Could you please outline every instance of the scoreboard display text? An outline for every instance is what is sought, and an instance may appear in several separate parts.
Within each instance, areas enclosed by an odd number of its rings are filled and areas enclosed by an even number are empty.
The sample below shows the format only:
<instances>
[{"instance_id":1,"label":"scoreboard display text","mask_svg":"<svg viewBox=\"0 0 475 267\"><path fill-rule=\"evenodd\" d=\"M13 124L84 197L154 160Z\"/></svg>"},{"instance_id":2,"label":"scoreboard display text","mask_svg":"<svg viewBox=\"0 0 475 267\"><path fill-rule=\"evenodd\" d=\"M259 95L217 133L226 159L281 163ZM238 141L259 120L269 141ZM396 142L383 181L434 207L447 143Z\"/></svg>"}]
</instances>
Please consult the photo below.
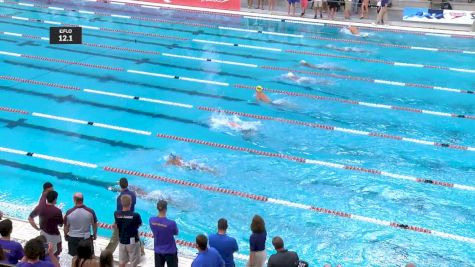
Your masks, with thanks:
<instances>
[{"instance_id":1,"label":"scoreboard display text","mask_svg":"<svg viewBox=\"0 0 475 267\"><path fill-rule=\"evenodd\" d=\"M82 28L80 27L50 27L50 44L82 44Z\"/></svg>"}]
</instances>

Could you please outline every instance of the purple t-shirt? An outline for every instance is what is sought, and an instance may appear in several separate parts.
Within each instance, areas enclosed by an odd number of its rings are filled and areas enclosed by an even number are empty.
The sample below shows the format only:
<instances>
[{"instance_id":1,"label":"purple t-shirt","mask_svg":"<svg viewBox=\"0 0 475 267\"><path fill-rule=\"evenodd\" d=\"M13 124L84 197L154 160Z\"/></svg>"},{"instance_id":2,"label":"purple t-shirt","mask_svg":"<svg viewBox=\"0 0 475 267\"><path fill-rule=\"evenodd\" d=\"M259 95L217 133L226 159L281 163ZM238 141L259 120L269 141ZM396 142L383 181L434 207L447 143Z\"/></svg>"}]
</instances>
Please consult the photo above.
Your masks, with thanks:
<instances>
[{"instance_id":1,"label":"purple t-shirt","mask_svg":"<svg viewBox=\"0 0 475 267\"><path fill-rule=\"evenodd\" d=\"M151 217L149 220L150 227L153 233L154 239L154 249L155 253L160 254L173 254L177 253L177 249L175 240L173 235L178 235L178 229L175 221L165 218L155 217Z\"/></svg>"},{"instance_id":2,"label":"purple t-shirt","mask_svg":"<svg viewBox=\"0 0 475 267\"><path fill-rule=\"evenodd\" d=\"M39 215L39 226L41 230L48 234L53 235L59 235L60 233L58 227L59 226L63 225L63 220L62 213L60 209L53 205L48 204L43 207L39 209L35 209L31 212L30 217L33 218Z\"/></svg>"},{"instance_id":3,"label":"purple t-shirt","mask_svg":"<svg viewBox=\"0 0 475 267\"><path fill-rule=\"evenodd\" d=\"M15 266L20 267L54 267L54 266L51 262L43 261L39 261L33 264L24 262L22 262L19 263Z\"/></svg>"},{"instance_id":4,"label":"purple t-shirt","mask_svg":"<svg viewBox=\"0 0 475 267\"><path fill-rule=\"evenodd\" d=\"M4 240L0 239L0 246L3 250L6 260L9 264L15 264L20 260L24 257L23 249L20 243L10 240Z\"/></svg>"},{"instance_id":5,"label":"purple t-shirt","mask_svg":"<svg viewBox=\"0 0 475 267\"><path fill-rule=\"evenodd\" d=\"M265 231L261 233L255 233L251 234L250 239L250 251L254 252L258 251L262 251L265 250L265 245L267 233Z\"/></svg>"}]
</instances>

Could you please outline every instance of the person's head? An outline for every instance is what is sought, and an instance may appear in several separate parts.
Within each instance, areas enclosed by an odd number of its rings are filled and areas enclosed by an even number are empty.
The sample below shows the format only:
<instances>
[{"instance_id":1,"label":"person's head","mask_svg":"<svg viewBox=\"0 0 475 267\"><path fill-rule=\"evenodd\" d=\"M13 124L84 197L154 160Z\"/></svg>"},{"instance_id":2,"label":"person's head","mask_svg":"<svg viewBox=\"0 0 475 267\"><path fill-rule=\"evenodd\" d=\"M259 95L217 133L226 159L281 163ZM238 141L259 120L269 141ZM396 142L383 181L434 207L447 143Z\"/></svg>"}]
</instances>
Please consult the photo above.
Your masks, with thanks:
<instances>
[{"instance_id":1,"label":"person's head","mask_svg":"<svg viewBox=\"0 0 475 267\"><path fill-rule=\"evenodd\" d=\"M201 234L196 237L196 244L200 252L201 251L205 251L207 249L208 239L205 235Z\"/></svg>"},{"instance_id":2,"label":"person's head","mask_svg":"<svg viewBox=\"0 0 475 267\"><path fill-rule=\"evenodd\" d=\"M0 235L3 237L9 237L12 232L13 227L12 222L11 220L7 219L0 221Z\"/></svg>"},{"instance_id":3,"label":"person's head","mask_svg":"<svg viewBox=\"0 0 475 267\"><path fill-rule=\"evenodd\" d=\"M84 201L84 197L82 193L78 192L73 195L74 204L75 203L77 205L82 205Z\"/></svg>"},{"instance_id":4,"label":"person's head","mask_svg":"<svg viewBox=\"0 0 475 267\"><path fill-rule=\"evenodd\" d=\"M54 190L53 187L52 183L48 182L45 182L43 185L43 189L44 193L46 191L52 191Z\"/></svg>"},{"instance_id":5,"label":"person's head","mask_svg":"<svg viewBox=\"0 0 475 267\"><path fill-rule=\"evenodd\" d=\"M160 214L166 214L167 210L167 208L168 204L166 200L159 200L157 203L157 210L158 210Z\"/></svg>"},{"instance_id":6,"label":"person's head","mask_svg":"<svg viewBox=\"0 0 475 267\"><path fill-rule=\"evenodd\" d=\"M77 248L77 255L78 259L92 259L94 255L93 253L92 246L92 241L89 239L84 239L79 242Z\"/></svg>"},{"instance_id":7,"label":"person's head","mask_svg":"<svg viewBox=\"0 0 475 267\"><path fill-rule=\"evenodd\" d=\"M218 231L225 232L227 231L228 225L227 220L224 218L222 218L218 220Z\"/></svg>"},{"instance_id":8,"label":"person's head","mask_svg":"<svg viewBox=\"0 0 475 267\"><path fill-rule=\"evenodd\" d=\"M47 241L45 236L41 235L40 235L33 239L39 244L37 245L43 248L39 258L40 260L44 260L46 256L48 248L48 246Z\"/></svg>"},{"instance_id":9,"label":"person's head","mask_svg":"<svg viewBox=\"0 0 475 267\"><path fill-rule=\"evenodd\" d=\"M252 220L251 227L251 231L254 233L261 233L267 230L265 228L265 223L262 217L258 215L255 215Z\"/></svg>"},{"instance_id":10,"label":"person's head","mask_svg":"<svg viewBox=\"0 0 475 267\"><path fill-rule=\"evenodd\" d=\"M128 209L126 210L130 209L132 201L131 197L129 196L131 195L125 195L125 194L121 196L120 201L123 208L124 209Z\"/></svg>"},{"instance_id":11,"label":"person's head","mask_svg":"<svg viewBox=\"0 0 475 267\"><path fill-rule=\"evenodd\" d=\"M44 247L40 241L36 238L30 240L25 244L24 248L24 252L25 256L28 260L35 261L40 259L40 258L44 253Z\"/></svg>"},{"instance_id":12,"label":"person's head","mask_svg":"<svg viewBox=\"0 0 475 267\"><path fill-rule=\"evenodd\" d=\"M58 198L58 193L55 191L49 191L46 196L47 203L52 204L56 204L57 196Z\"/></svg>"},{"instance_id":13,"label":"person's head","mask_svg":"<svg viewBox=\"0 0 475 267\"><path fill-rule=\"evenodd\" d=\"M102 251L100 255L100 267L112 267L113 265L113 255L110 251L106 249L107 250Z\"/></svg>"},{"instance_id":14,"label":"person's head","mask_svg":"<svg viewBox=\"0 0 475 267\"><path fill-rule=\"evenodd\" d=\"M272 239L272 243L275 249L276 250L278 251L284 249L284 242L282 238L278 236L276 236Z\"/></svg>"},{"instance_id":15,"label":"person's head","mask_svg":"<svg viewBox=\"0 0 475 267\"><path fill-rule=\"evenodd\" d=\"M413 263L408 263L407 262L406 267L415 267L417 266Z\"/></svg>"},{"instance_id":16,"label":"person's head","mask_svg":"<svg viewBox=\"0 0 475 267\"><path fill-rule=\"evenodd\" d=\"M128 182L127 178L124 177L119 180L119 184L122 189L126 189L128 186Z\"/></svg>"},{"instance_id":17,"label":"person's head","mask_svg":"<svg viewBox=\"0 0 475 267\"><path fill-rule=\"evenodd\" d=\"M257 85L255 89L257 93L259 93L263 91L263 87L259 85L258 86Z\"/></svg>"}]
</instances>

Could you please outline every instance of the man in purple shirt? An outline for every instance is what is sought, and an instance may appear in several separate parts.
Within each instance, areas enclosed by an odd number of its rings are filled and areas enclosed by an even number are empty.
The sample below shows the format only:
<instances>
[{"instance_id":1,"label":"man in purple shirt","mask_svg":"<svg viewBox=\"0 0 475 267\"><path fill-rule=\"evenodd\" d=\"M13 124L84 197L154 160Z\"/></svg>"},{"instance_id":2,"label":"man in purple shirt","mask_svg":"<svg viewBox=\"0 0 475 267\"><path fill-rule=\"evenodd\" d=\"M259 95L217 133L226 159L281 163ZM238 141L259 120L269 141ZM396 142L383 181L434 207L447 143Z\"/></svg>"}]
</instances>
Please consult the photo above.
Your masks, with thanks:
<instances>
[{"instance_id":1,"label":"man in purple shirt","mask_svg":"<svg viewBox=\"0 0 475 267\"><path fill-rule=\"evenodd\" d=\"M191 267L225 267L224 262L222 258L217 250L211 247L208 248L208 238L204 235L198 235L196 238L196 244L199 252L197 256L192 263Z\"/></svg>"},{"instance_id":2,"label":"man in purple shirt","mask_svg":"<svg viewBox=\"0 0 475 267\"><path fill-rule=\"evenodd\" d=\"M128 189L128 180L124 177L119 180L120 191L121 190L116 200L116 211L122 211L121 198L124 194L130 196L131 200L131 204L130 211L134 212L134 210L136 202L136 193ZM115 251L119 243L119 235L117 229L113 229L113 233L109 243L106 248L106 250L108 250L112 253Z\"/></svg>"},{"instance_id":3,"label":"man in purple shirt","mask_svg":"<svg viewBox=\"0 0 475 267\"><path fill-rule=\"evenodd\" d=\"M43 243L36 238L35 238L28 241L25 245L25 258L15 266L20 267L60 267L59 261L54 254L53 247L51 244L48 247L48 254L50 258L51 262L47 261L40 260L40 256L44 253L45 248L43 247Z\"/></svg>"},{"instance_id":4,"label":"man in purple shirt","mask_svg":"<svg viewBox=\"0 0 475 267\"><path fill-rule=\"evenodd\" d=\"M233 257L233 253L238 251L238 247L237 243L235 239L226 235L226 233L228 226L227 219L222 218L218 220L218 233L209 235L209 246L216 249L218 251L225 262L225 267L234 267L235 265Z\"/></svg>"},{"instance_id":5,"label":"man in purple shirt","mask_svg":"<svg viewBox=\"0 0 475 267\"><path fill-rule=\"evenodd\" d=\"M95 212L89 208L84 205L84 199L83 194L78 192L74 194L73 198L75 205L72 209L69 209L64 217L64 232L65 238L68 243L68 253L72 256L76 256L77 252L77 248L80 241L86 239L90 239L95 240L97 236L97 218ZM93 245L91 250L94 251ZM92 227L92 233L90 232ZM91 240L91 246L93 243Z\"/></svg>"},{"instance_id":6,"label":"man in purple shirt","mask_svg":"<svg viewBox=\"0 0 475 267\"><path fill-rule=\"evenodd\" d=\"M176 244L174 237L176 235L178 235L178 229L175 221L166 218L167 210L167 201L161 199L157 204L157 208L159 212L158 217L151 217L149 220L150 227L153 233L154 239L155 267L164 267L166 262L168 267L177 267L178 265L177 249Z\"/></svg>"},{"instance_id":7,"label":"man in purple shirt","mask_svg":"<svg viewBox=\"0 0 475 267\"><path fill-rule=\"evenodd\" d=\"M1 237L0 242L0 246L3 250L5 258L4 263L15 264L22 259L24 255L22 247L20 243L11 240L10 237L13 228L11 219L6 219L0 222L0 231Z\"/></svg>"},{"instance_id":8,"label":"man in purple shirt","mask_svg":"<svg viewBox=\"0 0 475 267\"><path fill-rule=\"evenodd\" d=\"M60 254L62 250L61 236L58 227L63 225L63 218L61 210L55 206L57 200L58 194L56 191L49 191L46 195L46 204L43 208L37 209L35 208L31 213L28 220L33 228L37 230L40 230L40 234L46 238L48 243L52 243L54 252L56 256ZM33 219L39 215L39 222L40 226L39 228Z\"/></svg>"}]
</instances>

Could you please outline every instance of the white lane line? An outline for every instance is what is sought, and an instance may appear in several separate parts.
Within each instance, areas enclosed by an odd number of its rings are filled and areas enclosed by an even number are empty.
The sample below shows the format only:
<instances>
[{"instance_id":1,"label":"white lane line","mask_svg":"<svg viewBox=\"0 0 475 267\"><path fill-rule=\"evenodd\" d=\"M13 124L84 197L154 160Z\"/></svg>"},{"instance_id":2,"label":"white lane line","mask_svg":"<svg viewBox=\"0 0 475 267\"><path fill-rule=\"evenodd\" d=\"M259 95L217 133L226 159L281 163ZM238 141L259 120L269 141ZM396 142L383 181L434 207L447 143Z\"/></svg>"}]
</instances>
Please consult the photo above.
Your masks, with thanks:
<instances>
[{"instance_id":1,"label":"white lane line","mask_svg":"<svg viewBox=\"0 0 475 267\"><path fill-rule=\"evenodd\" d=\"M215 41L211 41L199 39L192 39L193 42L204 43L213 44L229 46L234 46L234 44L233 43L221 42Z\"/></svg>"},{"instance_id":2,"label":"white lane line","mask_svg":"<svg viewBox=\"0 0 475 267\"><path fill-rule=\"evenodd\" d=\"M147 98L129 95L115 93L111 92L88 89L86 89L82 90L85 92L96 94L111 96L120 98L131 99L135 99L141 101L154 103L180 107L187 108L193 108L193 105L186 104L182 103L167 101L156 99Z\"/></svg>"},{"instance_id":3,"label":"white lane line","mask_svg":"<svg viewBox=\"0 0 475 267\"><path fill-rule=\"evenodd\" d=\"M94 122L93 125L98 127L103 128L115 130L126 132L136 133L137 134L146 135L150 136L152 133L149 131L138 130L130 128L123 127L111 125L99 123Z\"/></svg>"},{"instance_id":4,"label":"white lane line","mask_svg":"<svg viewBox=\"0 0 475 267\"><path fill-rule=\"evenodd\" d=\"M49 38L45 37L41 37L41 40L44 40L49 41Z\"/></svg>"},{"instance_id":5,"label":"white lane line","mask_svg":"<svg viewBox=\"0 0 475 267\"><path fill-rule=\"evenodd\" d=\"M63 23L53 21L45 20L42 22L49 24L57 25L61 25Z\"/></svg>"},{"instance_id":6,"label":"white lane line","mask_svg":"<svg viewBox=\"0 0 475 267\"><path fill-rule=\"evenodd\" d=\"M32 4L19 2L18 5L32 7L34 7L34 5Z\"/></svg>"},{"instance_id":7,"label":"white lane line","mask_svg":"<svg viewBox=\"0 0 475 267\"><path fill-rule=\"evenodd\" d=\"M119 2L115 2L111 1L110 3L116 5L125 5L125 3Z\"/></svg>"},{"instance_id":8,"label":"white lane line","mask_svg":"<svg viewBox=\"0 0 475 267\"><path fill-rule=\"evenodd\" d=\"M15 16L11 16L12 19L14 19L27 21L30 19L23 17Z\"/></svg>"},{"instance_id":9,"label":"white lane line","mask_svg":"<svg viewBox=\"0 0 475 267\"><path fill-rule=\"evenodd\" d=\"M34 153L33 152L32 157L44 159L48 160L53 161L74 165L91 168L97 168L97 165L95 164L84 162L78 161L62 158L50 156L48 155Z\"/></svg>"},{"instance_id":10,"label":"white lane line","mask_svg":"<svg viewBox=\"0 0 475 267\"><path fill-rule=\"evenodd\" d=\"M344 169L346 165L334 163L322 161L316 160L307 159L306 158L305 163L310 164L324 166L332 168Z\"/></svg>"},{"instance_id":11,"label":"white lane line","mask_svg":"<svg viewBox=\"0 0 475 267\"><path fill-rule=\"evenodd\" d=\"M82 25L78 25L78 26L86 29L99 30L101 29L99 27L91 26Z\"/></svg>"},{"instance_id":12,"label":"white lane line","mask_svg":"<svg viewBox=\"0 0 475 267\"><path fill-rule=\"evenodd\" d=\"M425 33L425 35L431 36L446 37L451 37L451 35L447 34L431 33Z\"/></svg>"},{"instance_id":13,"label":"white lane line","mask_svg":"<svg viewBox=\"0 0 475 267\"><path fill-rule=\"evenodd\" d=\"M78 10L79 13L88 14L95 14L95 12L88 11L84 10Z\"/></svg>"},{"instance_id":14,"label":"white lane line","mask_svg":"<svg viewBox=\"0 0 475 267\"><path fill-rule=\"evenodd\" d=\"M69 122L85 125L89 124L88 123L87 121L75 119L65 117L57 116L46 114L34 112L31 115L33 116L45 118L56 120L64 121Z\"/></svg>"},{"instance_id":15,"label":"white lane line","mask_svg":"<svg viewBox=\"0 0 475 267\"><path fill-rule=\"evenodd\" d=\"M377 108L392 109L392 106L389 105L379 104L364 102L358 102L359 104L360 105L364 106Z\"/></svg>"},{"instance_id":16,"label":"white lane line","mask_svg":"<svg viewBox=\"0 0 475 267\"><path fill-rule=\"evenodd\" d=\"M399 86L405 86L405 83L401 82L389 81L383 80L379 80L375 79L374 82L375 83L385 84Z\"/></svg>"},{"instance_id":17,"label":"white lane line","mask_svg":"<svg viewBox=\"0 0 475 267\"><path fill-rule=\"evenodd\" d=\"M56 7L52 6L49 6L48 9L57 10L64 11L64 8Z\"/></svg>"},{"instance_id":18,"label":"white lane line","mask_svg":"<svg viewBox=\"0 0 475 267\"><path fill-rule=\"evenodd\" d=\"M421 64L403 63L405 62L394 62L394 65L397 66L412 67L417 67L421 68L425 66Z\"/></svg>"},{"instance_id":19,"label":"white lane line","mask_svg":"<svg viewBox=\"0 0 475 267\"><path fill-rule=\"evenodd\" d=\"M422 110L421 109L422 113L426 114L435 115L439 116L452 117L452 114L443 112L432 111L428 110Z\"/></svg>"},{"instance_id":20,"label":"white lane line","mask_svg":"<svg viewBox=\"0 0 475 267\"><path fill-rule=\"evenodd\" d=\"M264 18L249 16L243 16L243 18L252 19L260 20L269 21L275 21L279 22L283 21L280 19Z\"/></svg>"},{"instance_id":21,"label":"white lane line","mask_svg":"<svg viewBox=\"0 0 475 267\"><path fill-rule=\"evenodd\" d=\"M448 88L446 87L434 86L433 89L438 90L446 91L451 92L462 92L462 90L458 89Z\"/></svg>"},{"instance_id":22,"label":"white lane line","mask_svg":"<svg viewBox=\"0 0 475 267\"><path fill-rule=\"evenodd\" d=\"M112 14L111 13L111 17L121 18L130 19L131 19L131 16L122 15Z\"/></svg>"},{"instance_id":23,"label":"white lane line","mask_svg":"<svg viewBox=\"0 0 475 267\"><path fill-rule=\"evenodd\" d=\"M218 28L223 30L227 30L236 31L245 32L258 33L258 31L257 30L245 29L231 27L227 27L219 26Z\"/></svg>"},{"instance_id":24,"label":"white lane line","mask_svg":"<svg viewBox=\"0 0 475 267\"><path fill-rule=\"evenodd\" d=\"M291 34L275 32L262 31L263 34L272 35L281 36L294 37L298 38L302 38L305 36L296 34Z\"/></svg>"},{"instance_id":25,"label":"white lane line","mask_svg":"<svg viewBox=\"0 0 475 267\"><path fill-rule=\"evenodd\" d=\"M462 53L469 54L475 54L475 51L462 51Z\"/></svg>"},{"instance_id":26,"label":"white lane line","mask_svg":"<svg viewBox=\"0 0 475 267\"><path fill-rule=\"evenodd\" d=\"M449 68L449 70L461 72L474 73L475 73L475 70L468 69L456 68Z\"/></svg>"},{"instance_id":27,"label":"white lane line","mask_svg":"<svg viewBox=\"0 0 475 267\"><path fill-rule=\"evenodd\" d=\"M421 50L434 51L438 51L440 50L436 48L420 47L410 47L411 49L416 50Z\"/></svg>"},{"instance_id":28,"label":"white lane line","mask_svg":"<svg viewBox=\"0 0 475 267\"><path fill-rule=\"evenodd\" d=\"M156 6L141 5L141 7L145 8L154 9L160 9L160 7Z\"/></svg>"},{"instance_id":29,"label":"white lane line","mask_svg":"<svg viewBox=\"0 0 475 267\"><path fill-rule=\"evenodd\" d=\"M310 22L299 21L289 20L285 20L285 22L296 24L314 25L317 26L322 26L326 25L324 23Z\"/></svg>"},{"instance_id":30,"label":"white lane line","mask_svg":"<svg viewBox=\"0 0 475 267\"><path fill-rule=\"evenodd\" d=\"M133 70L127 70L127 72L132 73L144 75L153 76L157 77L168 78L172 79L176 77L172 75L161 74L159 73L154 73L141 71Z\"/></svg>"},{"instance_id":31,"label":"white lane line","mask_svg":"<svg viewBox=\"0 0 475 267\"><path fill-rule=\"evenodd\" d=\"M0 151L3 152L9 153L22 155L26 155L28 152L20 150L12 149L10 148L0 147Z\"/></svg>"},{"instance_id":32,"label":"white lane line","mask_svg":"<svg viewBox=\"0 0 475 267\"><path fill-rule=\"evenodd\" d=\"M225 64L243 66L247 67L251 67L255 68L259 66L252 64L237 62L229 61L213 59L209 59L205 58L195 57L180 55L164 53L161 54L164 56L171 57L188 59L195 60L203 61L208 62L213 62Z\"/></svg>"},{"instance_id":33,"label":"white lane line","mask_svg":"<svg viewBox=\"0 0 475 267\"><path fill-rule=\"evenodd\" d=\"M210 84L224 86L229 86L229 83L219 82L207 80L198 79L186 77L179 77L180 80L195 82L200 83Z\"/></svg>"},{"instance_id":34,"label":"white lane line","mask_svg":"<svg viewBox=\"0 0 475 267\"><path fill-rule=\"evenodd\" d=\"M19 57L23 56L21 54L8 52L4 51L0 51L0 54L11 56Z\"/></svg>"},{"instance_id":35,"label":"white lane line","mask_svg":"<svg viewBox=\"0 0 475 267\"><path fill-rule=\"evenodd\" d=\"M426 145L430 145L434 146L435 144L435 142L422 140L418 139L409 138L403 137L401 140L405 141L410 142Z\"/></svg>"},{"instance_id":36,"label":"white lane line","mask_svg":"<svg viewBox=\"0 0 475 267\"><path fill-rule=\"evenodd\" d=\"M279 48L273 48L257 46L249 45L239 44L239 47L243 47L248 48L262 50L273 51L280 52L283 50Z\"/></svg>"},{"instance_id":37,"label":"white lane line","mask_svg":"<svg viewBox=\"0 0 475 267\"><path fill-rule=\"evenodd\" d=\"M18 33L7 32L3 32L3 34L8 35L20 37L24 36L23 35Z\"/></svg>"}]
</instances>

